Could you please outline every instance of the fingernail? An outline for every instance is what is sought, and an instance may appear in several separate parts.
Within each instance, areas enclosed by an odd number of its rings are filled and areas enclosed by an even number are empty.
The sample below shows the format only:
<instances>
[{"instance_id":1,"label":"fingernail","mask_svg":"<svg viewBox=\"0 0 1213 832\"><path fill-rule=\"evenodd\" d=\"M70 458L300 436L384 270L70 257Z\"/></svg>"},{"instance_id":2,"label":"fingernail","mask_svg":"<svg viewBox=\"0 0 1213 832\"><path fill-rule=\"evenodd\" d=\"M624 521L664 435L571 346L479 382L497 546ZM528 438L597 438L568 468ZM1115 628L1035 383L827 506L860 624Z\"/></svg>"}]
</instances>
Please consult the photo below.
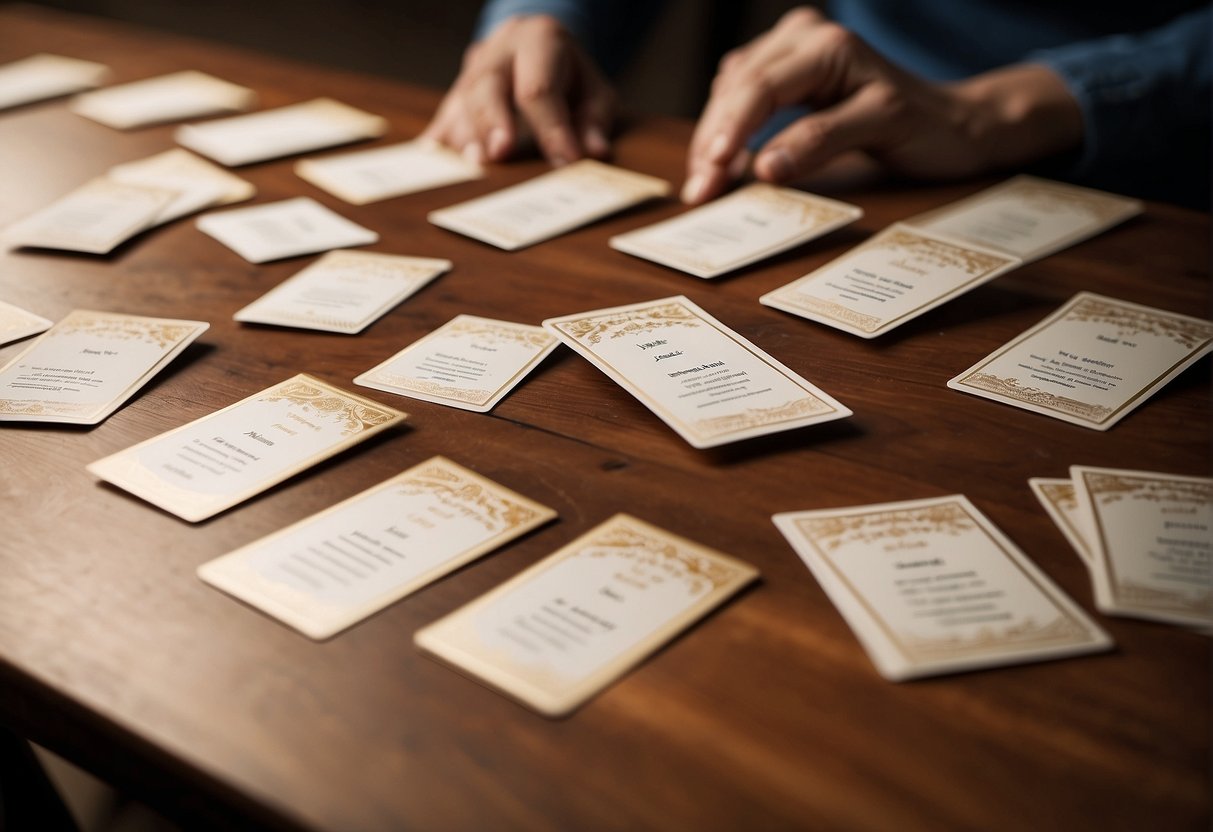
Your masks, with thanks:
<instances>
[{"instance_id":1,"label":"fingernail","mask_svg":"<svg viewBox=\"0 0 1213 832\"><path fill-rule=\"evenodd\" d=\"M791 178L794 172L792 160L787 151L781 148L762 153L762 160L768 176L772 180L781 182Z\"/></svg>"},{"instance_id":2,"label":"fingernail","mask_svg":"<svg viewBox=\"0 0 1213 832\"><path fill-rule=\"evenodd\" d=\"M717 163L722 163L727 160L727 156L730 144L728 136L722 133L715 136L710 143L707 150L707 155L710 161Z\"/></svg>"},{"instance_id":3,"label":"fingernail","mask_svg":"<svg viewBox=\"0 0 1213 832\"><path fill-rule=\"evenodd\" d=\"M510 141L508 133L503 127L496 127L491 130L487 142L489 157L495 160L501 160L507 155L510 149Z\"/></svg>"},{"instance_id":4,"label":"fingernail","mask_svg":"<svg viewBox=\"0 0 1213 832\"><path fill-rule=\"evenodd\" d=\"M700 201L707 185L707 177L702 174L693 174L686 182L681 193L681 198L683 202L692 204Z\"/></svg>"},{"instance_id":5,"label":"fingernail","mask_svg":"<svg viewBox=\"0 0 1213 832\"><path fill-rule=\"evenodd\" d=\"M609 143L603 131L595 126L591 126L585 132L583 141L587 151L592 157L603 157L609 152Z\"/></svg>"},{"instance_id":6,"label":"fingernail","mask_svg":"<svg viewBox=\"0 0 1213 832\"><path fill-rule=\"evenodd\" d=\"M482 163L484 158L484 153L481 145L477 142L473 141L465 145L462 150L462 154L468 161L478 165Z\"/></svg>"}]
</instances>

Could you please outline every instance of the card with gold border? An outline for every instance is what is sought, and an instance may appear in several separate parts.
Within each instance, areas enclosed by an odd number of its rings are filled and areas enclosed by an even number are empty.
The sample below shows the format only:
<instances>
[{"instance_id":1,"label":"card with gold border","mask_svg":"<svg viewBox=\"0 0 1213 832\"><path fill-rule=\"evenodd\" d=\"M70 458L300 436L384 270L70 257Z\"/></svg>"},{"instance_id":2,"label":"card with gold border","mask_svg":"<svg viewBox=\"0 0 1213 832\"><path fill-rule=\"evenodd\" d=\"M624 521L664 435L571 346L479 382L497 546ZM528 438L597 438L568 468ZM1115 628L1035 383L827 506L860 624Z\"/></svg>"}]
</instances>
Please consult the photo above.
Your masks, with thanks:
<instances>
[{"instance_id":1,"label":"card with gold border","mask_svg":"<svg viewBox=\"0 0 1213 832\"><path fill-rule=\"evenodd\" d=\"M583 159L508 188L452 206L430 212L428 219L433 224L506 250L516 250L553 238L630 207L670 193L670 183L660 179L588 159Z\"/></svg>"},{"instance_id":2,"label":"card with gold border","mask_svg":"<svg viewBox=\"0 0 1213 832\"><path fill-rule=\"evenodd\" d=\"M486 174L481 166L435 141L417 139L389 146L302 160L295 165L295 172L299 177L351 204L362 205L481 178Z\"/></svg>"},{"instance_id":3,"label":"card with gold border","mask_svg":"<svg viewBox=\"0 0 1213 832\"><path fill-rule=\"evenodd\" d=\"M1079 504L1072 479L1066 478L1030 478L1029 486L1053 522L1088 568L1093 568L1094 560L1094 545L1091 539L1091 531L1087 526L1087 519Z\"/></svg>"},{"instance_id":4,"label":"card with gold border","mask_svg":"<svg viewBox=\"0 0 1213 832\"><path fill-rule=\"evenodd\" d=\"M1088 239L1142 212L1143 204L1138 200L1088 188L1026 175L1020 175L969 197L905 220L905 224L1010 254L1028 263Z\"/></svg>"},{"instance_id":5,"label":"card with gold border","mask_svg":"<svg viewBox=\"0 0 1213 832\"><path fill-rule=\"evenodd\" d=\"M96 476L184 520L196 523L234 506L311 467L403 421L408 415L302 373L220 410L91 463L87 469Z\"/></svg>"},{"instance_id":6,"label":"card with gold border","mask_svg":"<svg viewBox=\"0 0 1213 832\"><path fill-rule=\"evenodd\" d=\"M203 581L272 616L313 639L326 639L431 583L555 518L556 512L443 457L436 456L330 508L199 567L198 574Z\"/></svg>"},{"instance_id":7,"label":"card with gold border","mask_svg":"<svg viewBox=\"0 0 1213 832\"><path fill-rule=\"evenodd\" d=\"M780 513L772 520L813 574L864 647L879 673L890 681L1074 656L1109 649L1113 641L962 494L936 498L835 509Z\"/></svg>"},{"instance_id":8,"label":"card with gold border","mask_svg":"<svg viewBox=\"0 0 1213 832\"><path fill-rule=\"evenodd\" d=\"M759 298L761 303L865 338L875 338L1019 266L1017 258L897 224L886 229L830 263Z\"/></svg>"},{"instance_id":9,"label":"card with gold border","mask_svg":"<svg viewBox=\"0 0 1213 832\"><path fill-rule=\"evenodd\" d=\"M88 310L73 310L0 369L0 421L47 422L96 425L118 409L210 327L206 322L137 316Z\"/></svg>"},{"instance_id":10,"label":"card with gold border","mask_svg":"<svg viewBox=\"0 0 1213 832\"><path fill-rule=\"evenodd\" d=\"M1213 478L1073 465L1070 472L1080 510L1084 513L1094 553L1092 575L1097 606L1107 614L1147 619L1192 627L1213 635Z\"/></svg>"},{"instance_id":11,"label":"card with gold border","mask_svg":"<svg viewBox=\"0 0 1213 832\"><path fill-rule=\"evenodd\" d=\"M53 325L51 321L14 305L0 301L0 346L46 331Z\"/></svg>"},{"instance_id":12,"label":"card with gold border","mask_svg":"<svg viewBox=\"0 0 1213 832\"><path fill-rule=\"evenodd\" d=\"M948 382L948 387L1096 430L1108 430L1181 372L1213 349L1213 322L1082 291L1053 314Z\"/></svg>"},{"instance_id":13,"label":"card with gold border","mask_svg":"<svg viewBox=\"0 0 1213 832\"><path fill-rule=\"evenodd\" d=\"M781 431L803 427L850 416L850 410L681 295L630 305L547 319L542 325L645 405L695 448L707 448Z\"/></svg>"},{"instance_id":14,"label":"card with gold border","mask_svg":"<svg viewBox=\"0 0 1213 832\"><path fill-rule=\"evenodd\" d=\"M560 342L541 327L466 315L460 315L353 380L356 384L422 400L478 412L488 412L532 371Z\"/></svg>"},{"instance_id":15,"label":"card with gold border","mask_svg":"<svg viewBox=\"0 0 1213 832\"><path fill-rule=\"evenodd\" d=\"M655 224L612 237L609 244L614 249L707 279L721 276L808 242L858 220L864 213L859 207L799 190L762 183L753 183L711 202Z\"/></svg>"},{"instance_id":16,"label":"card with gold border","mask_svg":"<svg viewBox=\"0 0 1213 832\"><path fill-rule=\"evenodd\" d=\"M576 709L759 576L750 565L625 514L618 514L488 593L416 633L415 642L421 650L548 717L561 717Z\"/></svg>"}]
</instances>

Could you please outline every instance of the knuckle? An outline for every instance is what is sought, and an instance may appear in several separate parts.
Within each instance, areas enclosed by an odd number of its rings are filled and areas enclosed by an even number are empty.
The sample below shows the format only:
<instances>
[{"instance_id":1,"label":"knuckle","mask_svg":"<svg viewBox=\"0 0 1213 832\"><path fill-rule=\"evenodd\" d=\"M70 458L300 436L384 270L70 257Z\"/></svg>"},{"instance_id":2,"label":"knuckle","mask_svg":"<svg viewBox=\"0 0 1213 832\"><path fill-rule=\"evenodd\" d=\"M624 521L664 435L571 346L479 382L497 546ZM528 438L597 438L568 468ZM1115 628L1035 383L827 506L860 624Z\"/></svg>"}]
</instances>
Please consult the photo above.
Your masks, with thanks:
<instances>
[{"instance_id":1,"label":"knuckle","mask_svg":"<svg viewBox=\"0 0 1213 832\"><path fill-rule=\"evenodd\" d=\"M820 24L824 19L823 15L815 8L808 6L800 6L789 11L779 20L779 25L796 29L809 28Z\"/></svg>"}]
</instances>

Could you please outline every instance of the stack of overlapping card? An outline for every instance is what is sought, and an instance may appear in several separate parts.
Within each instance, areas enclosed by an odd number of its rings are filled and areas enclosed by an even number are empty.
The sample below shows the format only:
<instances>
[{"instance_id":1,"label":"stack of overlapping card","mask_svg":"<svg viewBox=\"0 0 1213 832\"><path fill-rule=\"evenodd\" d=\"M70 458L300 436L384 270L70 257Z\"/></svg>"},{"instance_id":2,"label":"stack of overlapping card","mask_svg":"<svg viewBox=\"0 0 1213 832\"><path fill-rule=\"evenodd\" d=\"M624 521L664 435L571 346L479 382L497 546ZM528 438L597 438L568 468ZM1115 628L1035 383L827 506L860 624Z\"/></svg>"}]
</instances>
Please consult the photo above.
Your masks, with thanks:
<instances>
[{"instance_id":1,"label":"stack of overlapping card","mask_svg":"<svg viewBox=\"0 0 1213 832\"><path fill-rule=\"evenodd\" d=\"M1139 471L1072 466L1069 479L1036 478L1029 481L1033 491L1090 571L1097 607L1108 614L1148 619L1211 630L1213 621L1213 479Z\"/></svg>"},{"instance_id":2,"label":"stack of overlapping card","mask_svg":"<svg viewBox=\"0 0 1213 832\"><path fill-rule=\"evenodd\" d=\"M252 197L256 189L249 183L183 149L175 149L138 161L119 165L0 232L0 240L10 247L29 246L104 255L140 232L208 207L238 202Z\"/></svg>"}]
</instances>

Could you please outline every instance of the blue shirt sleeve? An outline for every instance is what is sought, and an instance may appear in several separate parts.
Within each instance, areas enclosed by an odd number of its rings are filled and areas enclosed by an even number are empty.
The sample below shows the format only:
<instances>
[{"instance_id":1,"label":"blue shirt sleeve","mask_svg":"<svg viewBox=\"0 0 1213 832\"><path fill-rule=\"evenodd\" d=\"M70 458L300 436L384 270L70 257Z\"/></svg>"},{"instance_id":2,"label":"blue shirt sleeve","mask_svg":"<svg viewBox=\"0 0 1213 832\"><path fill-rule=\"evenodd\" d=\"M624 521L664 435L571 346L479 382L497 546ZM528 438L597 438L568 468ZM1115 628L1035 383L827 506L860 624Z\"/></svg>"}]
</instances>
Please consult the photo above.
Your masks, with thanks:
<instances>
[{"instance_id":1,"label":"blue shirt sleeve","mask_svg":"<svg viewBox=\"0 0 1213 832\"><path fill-rule=\"evenodd\" d=\"M1111 36L1030 53L1026 59L1046 65L1059 74L1077 100L1084 119L1084 144L1072 172L1075 177L1107 182L1132 179L1130 167L1145 165L1157 175L1194 179L1207 196L1211 109L1213 102L1213 72L1210 55L1213 42L1213 7L1201 8L1178 17L1166 25L1145 32Z\"/></svg>"}]
</instances>

